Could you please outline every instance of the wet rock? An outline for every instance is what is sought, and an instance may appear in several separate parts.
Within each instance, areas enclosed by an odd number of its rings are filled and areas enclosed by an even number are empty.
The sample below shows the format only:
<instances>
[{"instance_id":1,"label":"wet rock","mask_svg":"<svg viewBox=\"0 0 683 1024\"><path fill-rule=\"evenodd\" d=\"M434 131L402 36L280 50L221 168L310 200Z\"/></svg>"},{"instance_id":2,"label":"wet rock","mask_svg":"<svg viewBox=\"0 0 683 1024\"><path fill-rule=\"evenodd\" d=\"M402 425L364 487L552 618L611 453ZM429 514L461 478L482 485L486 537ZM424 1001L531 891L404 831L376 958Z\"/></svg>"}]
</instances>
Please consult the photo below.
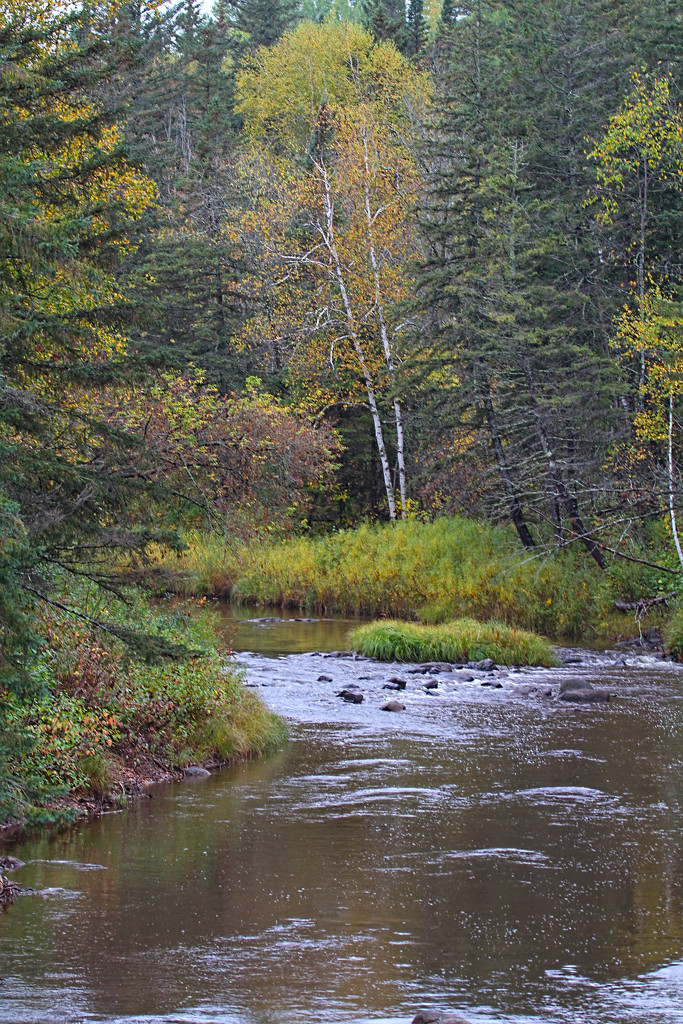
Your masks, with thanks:
<instances>
[{"instance_id":1,"label":"wet rock","mask_svg":"<svg viewBox=\"0 0 683 1024\"><path fill-rule=\"evenodd\" d=\"M317 681L320 682L331 682L333 681L332 677L322 674L318 677Z\"/></svg>"},{"instance_id":2,"label":"wet rock","mask_svg":"<svg viewBox=\"0 0 683 1024\"><path fill-rule=\"evenodd\" d=\"M412 1024L471 1024L468 1020L459 1014L448 1011L428 1010L419 1012L413 1019Z\"/></svg>"},{"instance_id":3,"label":"wet rock","mask_svg":"<svg viewBox=\"0 0 683 1024\"><path fill-rule=\"evenodd\" d=\"M568 691L592 690L593 689L592 685L588 679L578 677L564 680L560 683L559 692L560 695Z\"/></svg>"},{"instance_id":4,"label":"wet rock","mask_svg":"<svg viewBox=\"0 0 683 1024\"><path fill-rule=\"evenodd\" d=\"M184 768L183 774L185 778L204 778L209 777L211 773L206 769L200 766L192 765Z\"/></svg>"},{"instance_id":5,"label":"wet rock","mask_svg":"<svg viewBox=\"0 0 683 1024\"><path fill-rule=\"evenodd\" d=\"M613 663L613 667L623 667L627 666L627 661L623 655L619 655Z\"/></svg>"},{"instance_id":6,"label":"wet rock","mask_svg":"<svg viewBox=\"0 0 683 1024\"><path fill-rule=\"evenodd\" d=\"M559 700L572 703L602 703L610 701L611 695L608 690L601 688L591 688L590 689L566 690L559 694Z\"/></svg>"},{"instance_id":7,"label":"wet rock","mask_svg":"<svg viewBox=\"0 0 683 1024\"><path fill-rule=\"evenodd\" d=\"M437 689L439 684L436 680L429 680L422 686L426 690L433 690Z\"/></svg>"},{"instance_id":8,"label":"wet rock","mask_svg":"<svg viewBox=\"0 0 683 1024\"><path fill-rule=\"evenodd\" d=\"M425 665L421 665L407 670L408 674L427 674L429 671L429 667Z\"/></svg>"},{"instance_id":9,"label":"wet rock","mask_svg":"<svg viewBox=\"0 0 683 1024\"><path fill-rule=\"evenodd\" d=\"M391 700L384 704L381 708L382 711L393 712L399 712L405 710L405 706L401 703L395 700Z\"/></svg>"},{"instance_id":10,"label":"wet rock","mask_svg":"<svg viewBox=\"0 0 683 1024\"><path fill-rule=\"evenodd\" d=\"M566 665L580 664L583 662L582 658L576 655L570 654L566 654L560 650L558 654L563 664Z\"/></svg>"},{"instance_id":11,"label":"wet rock","mask_svg":"<svg viewBox=\"0 0 683 1024\"><path fill-rule=\"evenodd\" d=\"M456 681L459 682L471 682L475 681L475 677L469 673L465 675L459 675Z\"/></svg>"},{"instance_id":12,"label":"wet rock","mask_svg":"<svg viewBox=\"0 0 683 1024\"><path fill-rule=\"evenodd\" d=\"M405 689L406 685L406 681L399 677L390 677L388 682L395 685L399 689Z\"/></svg>"},{"instance_id":13,"label":"wet rock","mask_svg":"<svg viewBox=\"0 0 683 1024\"><path fill-rule=\"evenodd\" d=\"M453 670L453 666L449 663L445 662L430 662L424 664L424 667L428 673L433 674L444 672L450 672Z\"/></svg>"},{"instance_id":14,"label":"wet rock","mask_svg":"<svg viewBox=\"0 0 683 1024\"><path fill-rule=\"evenodd\" d=\"M323 656L327 658L344 659L350 659L354 658L354 653L350 651L331 651L333 652L328 652Z\"/></svg>"},{"instance_id":15,"label":"wet rock","mask_svg":"<svg viewBox=\"0 0 683 1024\"><path fill-rule=\"evenodd\" d=\"M468 662L467 667L473 669L480 671L485 671L487 672L494 671L497 667L494 661L490 658L486 658L476 662Z\"/></svg>"},{"instance_id":16,"label":"wet rock","mask_svg":"<svg viewBox=\"0 0 683 1024\"><path fill-rule=\"evenodd\" d=\"M538 696L546 698L552 696L552 687L548 686L538 686L534 684L522 684L515 687L516 688L512 691L514 696Z\"/></svg>"},{"instance_id":17,"label":"wet rock","mask_svg":"<svg viewBox=\"0 0 683 1024\"><path fill-rule=\"evenodd\" d=\"M349 689L344 689L336 695L342 698L349 703L359 704L363 702L363 695L359 692Z\"/></svg>"},{"instance_id":18,"label":"wet rock","mask_svg":"<svg viewBox=\"0 0 683 1024\"><path fill-rule=\"evenodd\" d=\"M296 622L311 623L315 623L320 621L319 619L315 618L298 617L291 620Z\"/></svg>"},{"instance_id":19,"label":"wet rock","mask_svg":"<svg viewBox=\"0 0 683 1024\"><path fill-rule=\"evenodd\" d=\"M252 623L263 624L276 623L284 621L281 617L274 616L264 617L247 620Z\"/></svg>"},{"instance_id":20,"label":"wet rock","mask_svg":"<svg viewBox=\"0 0 683 1024\"><path fill-rule=\"evenodd\" d=\"M502 683L497 680L490 679L482 681L481 685L482 687L497 688L502 688Z\"/></svg>"}]
</instances>

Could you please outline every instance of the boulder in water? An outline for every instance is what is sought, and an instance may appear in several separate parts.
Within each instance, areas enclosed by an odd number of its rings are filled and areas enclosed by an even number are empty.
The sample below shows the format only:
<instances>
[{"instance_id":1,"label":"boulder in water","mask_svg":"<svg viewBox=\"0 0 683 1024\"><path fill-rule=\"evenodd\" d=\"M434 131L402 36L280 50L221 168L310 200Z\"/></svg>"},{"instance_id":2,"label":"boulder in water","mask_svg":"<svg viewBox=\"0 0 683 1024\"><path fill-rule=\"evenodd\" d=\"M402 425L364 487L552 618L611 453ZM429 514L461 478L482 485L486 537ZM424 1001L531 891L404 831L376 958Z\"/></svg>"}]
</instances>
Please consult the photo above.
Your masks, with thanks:
<instances>
[{"instance_id":1,"label":"boulder in water","mask_svg":"<svg viewBox=\"0 0 683 1024\"><path fill-rule=\"evenodd\" d=\"M485 671L487 672L494 671L497 667L494 661L490 658L486 658L476 662L469 662L467 667L473 669L480 671Z\"/></svg>"},{"instance_id":2,"label":"boulder in water","mask_svg":"<svg viewBox=\"0 0 683 1024\"><path fill-rule=\"evenodd\" d=\"M405 706L400 702L395 700L391 700L383 705L381 708L382 711L393 712L399 712L405 710Z\"/></svg>"},{"instance_id":3,"label":"boulder in water","mask_svg":"<svg viewBox=\"0 0 683 1024\"><path fill-rule=\"evenodd\" d=\"M338 696L350 703L359 704L363 702L363 696L359 691L348 689L343 690L338 692L337 696Z\"/></svg>"},{"instance_id":4,"label":"boulder in water","mask_svg":"<svg viewBox=\"0 0 683 1024\"><path fill-rule=\"evenodd\" d=\"M459 1014L448 1011L426 1010L418 1013L413 1019L412 1024L471 1024L468 1020Z\"/></svg>"},{"instance_id":5,"label":"boulder in water","mask_svg":"<svg viewBox=\"0 0 683 1024\"><path fill-rule=\"evenodd\" d=\"M611 695L609 691L603 688L591 688L571 689L567 689L559 693L559 700L572 703L602 703L610 701Z\"/></svg>"}]
</instances>

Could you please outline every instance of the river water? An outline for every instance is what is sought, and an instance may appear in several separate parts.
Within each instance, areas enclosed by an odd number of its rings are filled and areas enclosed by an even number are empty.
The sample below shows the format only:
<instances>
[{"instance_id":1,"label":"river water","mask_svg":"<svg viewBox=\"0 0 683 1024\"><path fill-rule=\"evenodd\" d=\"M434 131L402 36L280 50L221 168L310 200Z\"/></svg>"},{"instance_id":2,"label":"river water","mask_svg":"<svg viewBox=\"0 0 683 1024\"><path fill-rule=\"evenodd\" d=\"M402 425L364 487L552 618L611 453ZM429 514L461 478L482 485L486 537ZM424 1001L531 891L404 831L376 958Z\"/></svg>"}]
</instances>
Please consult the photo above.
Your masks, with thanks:
<instances>
[{"instance_id":1,"label":"river water","mask_svg":"<svg viewBox=\"0 0 683 1024\"><path fill-rule=\"evenodd\" d=\"M27 843L13 851L27 863L11 877L41 891L38 897L22 897L0 920L0 1020L6 1024L105 1022L162 1024L407 1024L418 1009L431 1006L455 1009L477 1024L683 1024L683 670L627 651L627 664L615 666L615 653L572 652L581 660L562 669L495 673L500 688L482 686L488 675L454 671L426 677L397 666L328 655L344 645L345 622L245 622L235 640L248 682L290 722L290 742L280 754L203 779L156 789L150 799L59 836ZM527 683L554 687L565 676L587 677L615 695L607 705L571 706L524 690ZM364 694L363 704L347 704L336 692L354 684ZM400 695L381 689L391 675L408 681ZM394 696L406 706L399 714L380 710ZM435 693L423 689L427 679L439 683Z\"/></svg>"}]
</instances>

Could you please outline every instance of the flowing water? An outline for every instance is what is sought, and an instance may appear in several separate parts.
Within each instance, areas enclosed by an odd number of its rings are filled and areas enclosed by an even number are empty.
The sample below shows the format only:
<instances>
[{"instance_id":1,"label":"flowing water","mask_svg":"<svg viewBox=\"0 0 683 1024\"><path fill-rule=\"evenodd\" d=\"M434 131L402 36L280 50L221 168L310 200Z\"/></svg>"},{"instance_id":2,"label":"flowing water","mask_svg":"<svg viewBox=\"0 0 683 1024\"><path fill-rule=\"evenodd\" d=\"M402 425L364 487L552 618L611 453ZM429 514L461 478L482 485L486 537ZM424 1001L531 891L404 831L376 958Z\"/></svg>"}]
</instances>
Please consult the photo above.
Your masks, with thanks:
<instances>
[{"instance_id":1,"label":"flowing water","mask_svg":"<svg viewBox=\"0 0 683 1024\"><path fill-rule=\"evenodd\" d=\"M614 666L615 653L573 652L581 660L562 669L495 673L501 688L483 687L487 674L452 670L431 676L324 653L343 645L346 622L244 622L235 642L250 685L290 721L291 743L278 755L203 779L157 788L151 798L62 835L26 844L14 851L27 864L11 877L40 890L38 897L22 897L0 920L0 1021L12 1024L148 1022L152 1024L406 1024L420 1007L455 1008L475 1024L683 1024L683 670L666 663L627 652L627 665ZM525 684L555 685L566 676L587 677L615 694L609 705L571 706L525 690ZM349 704L335 694L355 684L365 696L362 704ZM392 675L408 681L399 695L381 688ZM399 714L380 710L394 696L406 706ZM435 693L423 689L427 679L439 683Z\"/></svg>"}]
</instances>

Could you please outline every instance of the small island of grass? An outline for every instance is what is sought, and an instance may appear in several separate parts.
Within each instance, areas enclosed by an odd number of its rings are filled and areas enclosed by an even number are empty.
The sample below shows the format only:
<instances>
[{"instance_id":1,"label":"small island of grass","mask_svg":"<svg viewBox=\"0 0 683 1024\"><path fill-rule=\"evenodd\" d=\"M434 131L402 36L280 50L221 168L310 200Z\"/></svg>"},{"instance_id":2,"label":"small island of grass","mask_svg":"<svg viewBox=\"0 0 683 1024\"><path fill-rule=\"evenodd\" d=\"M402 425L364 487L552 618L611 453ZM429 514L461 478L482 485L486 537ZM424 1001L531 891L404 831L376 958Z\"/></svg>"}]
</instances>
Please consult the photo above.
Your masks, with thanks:
<instances>
[{"instance_id":1,"label":"small island of grass","mask_svg":"<svg viewBox=\"0 0 683 1024\"><path fill-rule=\"evenodd\" d=\"M383 661L415 662L440 661L454 663L483 660L487 657L500 664L556 667L559 662L549 641L536 634L495 622L479 622L473 619L464 618L436 626L390 620L377 621L353 630L350 635L351 646L360 654Z\"/></svg>"}]
</instances>

